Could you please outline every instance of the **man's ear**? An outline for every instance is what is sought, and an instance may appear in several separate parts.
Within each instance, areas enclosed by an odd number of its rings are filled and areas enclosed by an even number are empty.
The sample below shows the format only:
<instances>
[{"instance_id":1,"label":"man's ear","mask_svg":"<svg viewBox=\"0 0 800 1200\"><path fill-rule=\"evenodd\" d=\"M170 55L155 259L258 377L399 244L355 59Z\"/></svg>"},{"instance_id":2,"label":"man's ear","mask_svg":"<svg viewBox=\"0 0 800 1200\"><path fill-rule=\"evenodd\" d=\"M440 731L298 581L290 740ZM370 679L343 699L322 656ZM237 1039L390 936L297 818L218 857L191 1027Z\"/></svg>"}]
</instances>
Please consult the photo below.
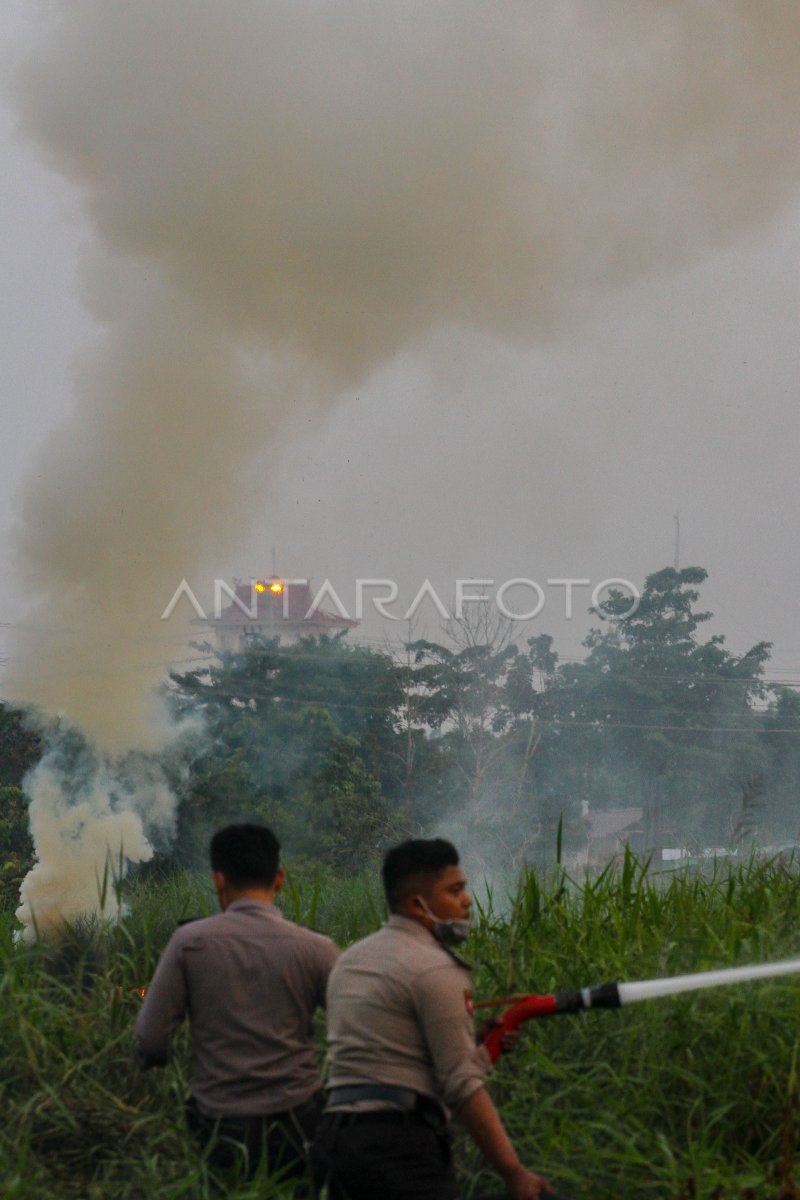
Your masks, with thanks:
<instances>
[{"instance_id":1,"label":"man's ear","mask_svg":"<svg viewBox=\"0 0 800 1200\"><path fill-rule=\"evenodd\" d=\"M276 873L274 881L272 886L275 893L276 894L280 892L284 885L286 877L286 871L281 867L279 867Z\"/></svg>"},{"instance_id":2,"label":"man's ear","mask_svg":"<svg viewBox=\"0 0 800 1200\"><path fill-rule=\"evenodd\" d=\"M426 901L417 892L406 897L400 904L400 913L413 919L425 921L430 919L429 914L426 910Z\"/></svg>"},{"instance_id":3,"label":"man's ear","mask_svg":"<svg viewBox=\"0 0 800 1200\"><path fill-rule=\"evenodd\" d=\"M228 882L225 876L222 872L212 870L212 879L218 903L223 912L226 908L229 900L228 889Z\"/></svg>"}]
</instances>

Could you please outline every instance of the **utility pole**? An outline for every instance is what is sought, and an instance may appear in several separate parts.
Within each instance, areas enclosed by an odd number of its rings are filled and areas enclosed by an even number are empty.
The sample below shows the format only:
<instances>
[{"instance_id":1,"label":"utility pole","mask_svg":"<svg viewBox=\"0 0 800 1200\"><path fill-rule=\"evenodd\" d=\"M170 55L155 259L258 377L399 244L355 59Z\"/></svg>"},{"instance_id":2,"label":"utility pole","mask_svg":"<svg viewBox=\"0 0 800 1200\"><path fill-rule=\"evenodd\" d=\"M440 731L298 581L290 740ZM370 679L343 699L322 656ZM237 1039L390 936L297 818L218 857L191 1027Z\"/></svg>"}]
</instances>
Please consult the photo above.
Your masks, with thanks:
<instances>
[{"instance_id":1,"label":"utility pole","mask_svg":"<svg viewBox=\"0 0 800 1200\"><path fill-rule=\"evenodd\" d=\"M679 572L680 552L680 514L678 510L674 514L675 532L674 555L674 569Z\"/></svg>"}]
</instances>

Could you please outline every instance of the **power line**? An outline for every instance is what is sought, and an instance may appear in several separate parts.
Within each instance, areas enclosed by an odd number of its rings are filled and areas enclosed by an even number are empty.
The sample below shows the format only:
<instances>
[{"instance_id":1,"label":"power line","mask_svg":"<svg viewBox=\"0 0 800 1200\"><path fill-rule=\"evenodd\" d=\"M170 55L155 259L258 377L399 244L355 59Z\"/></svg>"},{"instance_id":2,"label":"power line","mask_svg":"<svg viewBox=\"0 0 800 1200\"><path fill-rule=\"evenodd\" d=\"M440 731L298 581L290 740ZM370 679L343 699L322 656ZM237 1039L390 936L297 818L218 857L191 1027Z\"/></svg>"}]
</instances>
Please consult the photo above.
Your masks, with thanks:
<instances>
[{"instance_id":1,"label":"power line","mask_svg":"<svg viewBox=\"0 0 800 1200\"><path fill-rule=\"evenodd\" d=\"M800 728L784 727L763 728L758 726L710 726L636 723L613 721L534 717L530 720L538 726L557 731L579 728L593 729L598 731L633 730L643 731L711 734L715 733L760 735L800 735ZM287 697L249 691L230 692L215 689L209 691L208 699L238 700L246 705L247 700L260 700L275 704L299 707L316 707L381 713L388 716L402 716L401 712L386 707L339 700L330 700L324 697Z\"/></svg>"}]
</instances>

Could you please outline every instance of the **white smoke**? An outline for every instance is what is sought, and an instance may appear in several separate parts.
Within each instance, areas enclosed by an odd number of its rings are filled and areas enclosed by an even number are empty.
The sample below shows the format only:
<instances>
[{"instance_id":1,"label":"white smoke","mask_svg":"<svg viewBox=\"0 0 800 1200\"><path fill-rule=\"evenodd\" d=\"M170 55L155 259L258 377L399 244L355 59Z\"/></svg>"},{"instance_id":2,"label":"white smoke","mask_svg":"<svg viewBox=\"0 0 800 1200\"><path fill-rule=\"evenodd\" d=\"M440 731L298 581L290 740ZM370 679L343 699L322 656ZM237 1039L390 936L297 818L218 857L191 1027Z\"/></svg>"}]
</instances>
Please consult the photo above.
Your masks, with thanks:
<instances>
[{"instance_id":1,"label":"white smoke","mask_svg":"<svg viewBox=\"0 0 800 1200\"><path fill-rule=\"evenodd\" d=\"M64 763L64 742L58 742L25 781L30 801L30 825L38 861L22 883L17 917L23 925L23 939L59 937L65 923L87 914L98 914L110 920L120 913L120 888L129 864L149 861L154 849L145 834L145 824L153 833L168 836L173 826L174 798L160 769L151 761L135 754L109 764L85 752Z\"/></svg>"},{"instance_id":2,"label":"white smoke","mask_svg":"<svg viewBox=\"0 0 800 1200\"><path fill-rule=\"evenodd\" d=\"M76 368L74 413L41 456L20 500L16 537L17 571L30 606L14 649L7 694L65 716L108 752L163 745L172 731L153 697L170 652L158 619L177 585L219 557L262 509L266 481L254 477L256 455L269 443L277 451L312 408L318 414L403 349L454 323L519 344L550 336L606 290L649 272L669 270L768 218L790 199L800 175L800 10L795 0L439 0L240 0L233 6L213 0L60 0L44 8L36 47L13 82L21 129L80 191L94 232L83 266L83 295L99 334ZM43 877L47 821L43 800L35 834ZM50 790L53 823L69 816ZM91 841L91 819L82 820L79 843Z\"/></svg>"}]
</instances>

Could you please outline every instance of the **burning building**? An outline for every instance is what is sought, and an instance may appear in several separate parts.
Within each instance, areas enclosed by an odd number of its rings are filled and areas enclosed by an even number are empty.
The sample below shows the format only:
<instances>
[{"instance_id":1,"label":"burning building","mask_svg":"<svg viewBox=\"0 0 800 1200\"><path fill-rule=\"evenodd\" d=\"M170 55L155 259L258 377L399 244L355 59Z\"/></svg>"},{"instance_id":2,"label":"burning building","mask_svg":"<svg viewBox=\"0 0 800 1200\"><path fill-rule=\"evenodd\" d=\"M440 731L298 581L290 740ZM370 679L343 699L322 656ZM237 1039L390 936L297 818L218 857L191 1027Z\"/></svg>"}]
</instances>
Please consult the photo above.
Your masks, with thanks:
<instances>
[{"instance_id":1,"label":"burning building","mask_svg":"<svg viewBox=\"0 0 800 1200\"><path fill-rule=\"evenodd\" d=\"M334 634L357 626L359 622L341 614L328 612L319 604L308 580L288 581L274 575L267 579L245 583L235 581L231 604L224 608L212 623L214 640L222 651L242 651L255 637L277 638L281 646L304 637Z\"/></svg>"}]
</instances>

